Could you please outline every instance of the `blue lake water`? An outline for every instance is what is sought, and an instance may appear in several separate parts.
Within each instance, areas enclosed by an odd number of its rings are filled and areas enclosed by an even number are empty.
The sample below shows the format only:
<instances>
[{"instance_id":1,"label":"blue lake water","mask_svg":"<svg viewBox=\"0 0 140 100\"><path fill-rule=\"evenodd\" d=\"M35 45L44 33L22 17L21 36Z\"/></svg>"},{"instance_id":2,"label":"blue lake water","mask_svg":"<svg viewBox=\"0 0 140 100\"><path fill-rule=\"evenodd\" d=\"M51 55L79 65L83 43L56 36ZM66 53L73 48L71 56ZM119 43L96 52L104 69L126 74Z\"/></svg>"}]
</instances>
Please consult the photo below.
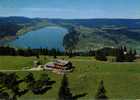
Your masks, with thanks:
<instances>
[{"instance_id":1,"label":"blue lake water","mask_svg":"<svg viewBox=\"0 0 140 100\"><path fill-rule=\"evenodd\" d=\"M66 33L67 35L67 30L65 28L57 27L46 27L35 31L29 32L22 36L20 36L15 40L14 40L8 44L11 46L21 48L29 48L27 47L34 48L45 48L47 47L49 49L55 48L56 49L64 50L63 45L63 38L65 35Z\"/></svg>"}]
</instances>

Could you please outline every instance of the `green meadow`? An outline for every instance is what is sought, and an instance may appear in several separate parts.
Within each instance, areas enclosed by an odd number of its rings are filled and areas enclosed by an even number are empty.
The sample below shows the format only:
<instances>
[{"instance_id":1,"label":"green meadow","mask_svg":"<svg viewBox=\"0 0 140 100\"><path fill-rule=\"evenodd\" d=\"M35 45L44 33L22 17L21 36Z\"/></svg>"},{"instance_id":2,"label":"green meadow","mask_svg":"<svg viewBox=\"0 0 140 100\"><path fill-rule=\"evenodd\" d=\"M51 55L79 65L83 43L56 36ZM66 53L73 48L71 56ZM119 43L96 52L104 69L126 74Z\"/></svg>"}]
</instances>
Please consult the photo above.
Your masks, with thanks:
<instances>
[{"instance_id":1,"label":"green meadow","mask_svg":"<svg viewBox=\"0 0 140 100\"><path fill-rule=\"evenodd\" d=\"M71 61L75 67L75 68L73 72L68 74L69 84L69 86L73 95L77 95L81 94L86 93L86 96L79 98L79 100L93 99L96 94L98 87L100 81L103 80L104 81L104 85L107 93L105 94L111 99L135 99L140 98L140 61L138 60L135 62L115 63L117 62L103 62L97 61L92 57L75 57L71 58L63 57L57 57L60 58L64 58ZM35 71L31 72L33 73L36 79L37 79L40 74L43 73L48 73L49 77L57 83L53 84L53 88L44 94L42 95L35 95L31 92L29 92L23 96L18 99L21 100L26 100L49 100L53 99L56 100L62 77L62 75L59 75L49 71ZM27 67L31 68L33 64L33 61L37 58L33 57L24 57L16 56L18 57L6 56L0 56L0 70L21 70L25 67ZM52 59L54 58L46 56L48 57L41 56L39 60L43 63L49 62ZM22 78L28 74L28 72L24 71L17 71L16 73ZM22 84L21 87L24 87L24 84Z\"/></svg>"}]
</instances>

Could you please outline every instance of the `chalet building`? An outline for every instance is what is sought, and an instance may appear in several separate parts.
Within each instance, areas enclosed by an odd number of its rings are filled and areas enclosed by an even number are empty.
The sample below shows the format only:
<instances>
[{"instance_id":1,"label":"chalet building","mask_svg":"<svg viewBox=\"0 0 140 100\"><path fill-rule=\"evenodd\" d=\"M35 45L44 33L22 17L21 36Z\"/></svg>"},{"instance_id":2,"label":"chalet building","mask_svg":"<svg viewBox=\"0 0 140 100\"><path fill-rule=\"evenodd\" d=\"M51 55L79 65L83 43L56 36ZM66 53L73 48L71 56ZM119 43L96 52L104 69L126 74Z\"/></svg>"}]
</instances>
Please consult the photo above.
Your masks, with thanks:
<instances>
[{"instance_id":1,"label":"chalet building","mask_svg":"<svg viewBox=\"0 0 140 100\"><path fill-rule=\"evenodd\" d=\"M138 54L134 57L136 57L136 59L140 59L140 55Z\"/></svg>"},{"instance_id":2,"label":"chalet building","mask_svg":"<svg viewBox=\"0 0 140 100\"><path fill-rule=\"evenodd\" d=\"M60 60L55 60L52 62L50 62L44 65L45 70L46 69L58 71L64 72L65 71L72 71L72 69L73 67L71 62L70 61Z\"/></svg>"}]
</instances>

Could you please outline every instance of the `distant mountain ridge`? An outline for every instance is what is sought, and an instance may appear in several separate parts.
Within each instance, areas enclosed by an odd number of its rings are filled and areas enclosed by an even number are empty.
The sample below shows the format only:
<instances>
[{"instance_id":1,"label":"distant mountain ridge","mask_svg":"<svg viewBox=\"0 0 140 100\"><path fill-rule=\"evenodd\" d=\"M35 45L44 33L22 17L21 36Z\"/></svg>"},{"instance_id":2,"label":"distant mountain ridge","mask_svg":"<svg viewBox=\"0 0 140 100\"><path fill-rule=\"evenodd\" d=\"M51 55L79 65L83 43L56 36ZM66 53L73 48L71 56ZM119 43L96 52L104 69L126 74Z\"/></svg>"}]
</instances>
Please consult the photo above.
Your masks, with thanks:
<instances>
[{"instance_id":1,"label":"distant mountain ridge","mask_svg":"<svg viewBox=\"0 0 140 100\"><path fill-rule=\"evenodd\" d=\"M79 26L80 25L87 27L96 27L111 26L113 25L118 26L127 26L129 28L140 28L140 19L49 19L47 20L51 23L61 24L63 25L64 23L71 24Z\"/></svg>"}]
</instances>

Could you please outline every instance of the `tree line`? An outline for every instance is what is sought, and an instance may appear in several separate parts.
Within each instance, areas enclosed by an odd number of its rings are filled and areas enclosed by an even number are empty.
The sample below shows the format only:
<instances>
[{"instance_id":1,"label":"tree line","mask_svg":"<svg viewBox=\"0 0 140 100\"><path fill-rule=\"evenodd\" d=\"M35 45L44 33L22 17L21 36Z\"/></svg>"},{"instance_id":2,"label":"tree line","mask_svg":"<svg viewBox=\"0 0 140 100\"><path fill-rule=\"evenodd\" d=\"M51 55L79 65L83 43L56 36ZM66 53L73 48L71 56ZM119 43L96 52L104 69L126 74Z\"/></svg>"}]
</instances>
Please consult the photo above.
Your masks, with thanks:
<instances>
[{"instance_id":1,"label":"tree line","mask_svg":"<svg viewBox=\"0 0 140 100\"><path fill-rule=\"evenodd\" d=\"M71 50L69 51L61 51L58 49L50 49L50 50L46 48L33 49L29 48L25 49L19 49L7 46L1 46L0 49L0 55L5 56L9 55L12 56L35 56L39 57L37 56L42 55L54 56L55 59L57 55L58 56L67 56L71 57L76 56L95 56L95 59L102 61L107 61L107 56L111 56L115 57L117 62L133 62L136 58L137 53L136 50L130 49L125 46L122 46L118 48L110 48L106 47L98 50L91 50L82 52L78 51Z\"/></svg>"},{"instance_id":2,"label":"tree line","mask_svg":"<svg viewBox=\"0 0 140 100\"><path fill-rule=\"evenodd\" d=\"M63 52L58 49L50 49L50 50L46 48L30 49L32 48L23 49L19 49L7 46L1 46L0 49L0 55L7 56L5 55L18 56L31 56L44 55L48 55L52 56L59 55L60 56L64 54Z\"/></svg>"},{"instance_id":3,"label":"tree line","mask_svg":"<svg viewBox=\"0 0 140 100\"><path fill-rule=\"evenodd\" d=\"M117 48L115 48L105 47L101 49L95 50L91 50L82 52L78 51L75 52L74 50L71 52L66 52L69 57L78 56L94 56L96 60L105 61L106 61L109 59L106 57L110 56L115 57L115 61L118 62L132 62L137 59L136 58L137 53L135 49L128 48L125 46L121 46Z\"/></svg>"},{"instance_id":4,"label":"tree line","mask_svg":"<svg viewBox=\"0 0 140 100\"><path fill-rule=\"evenodd\" d=\"M136 50L130 49L125 46L122 46L118 48L105 48L95 51L95 58L98 59L96 60L107 61L107 56L114 56L115 57L117 62L133 62L136 58L137 53Z\"/></svg>"}]
</instances>

